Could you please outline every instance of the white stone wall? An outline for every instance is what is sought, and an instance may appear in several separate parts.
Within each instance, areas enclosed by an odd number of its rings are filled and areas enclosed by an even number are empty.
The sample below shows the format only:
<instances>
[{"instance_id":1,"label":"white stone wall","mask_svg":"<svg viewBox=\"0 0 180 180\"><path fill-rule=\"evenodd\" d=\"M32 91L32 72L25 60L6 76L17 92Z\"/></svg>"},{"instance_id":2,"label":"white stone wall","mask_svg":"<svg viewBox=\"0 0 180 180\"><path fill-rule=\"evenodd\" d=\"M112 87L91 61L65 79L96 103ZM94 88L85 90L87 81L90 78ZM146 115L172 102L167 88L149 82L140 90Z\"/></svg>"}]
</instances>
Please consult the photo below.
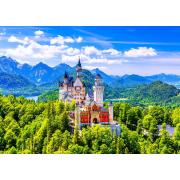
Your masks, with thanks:
<instances>
[{"instance_id":1,"label":"white stone wall","mask_svg":"<svg viewBox=\"0 0 180 180\"><path fill-rule=\"evenodd\" d=\"M94 101L99 105L102 107L103 105L103 100L104 86L99 86L97 85L93 87L94 91Z\"/></svg>"}]
</instances>

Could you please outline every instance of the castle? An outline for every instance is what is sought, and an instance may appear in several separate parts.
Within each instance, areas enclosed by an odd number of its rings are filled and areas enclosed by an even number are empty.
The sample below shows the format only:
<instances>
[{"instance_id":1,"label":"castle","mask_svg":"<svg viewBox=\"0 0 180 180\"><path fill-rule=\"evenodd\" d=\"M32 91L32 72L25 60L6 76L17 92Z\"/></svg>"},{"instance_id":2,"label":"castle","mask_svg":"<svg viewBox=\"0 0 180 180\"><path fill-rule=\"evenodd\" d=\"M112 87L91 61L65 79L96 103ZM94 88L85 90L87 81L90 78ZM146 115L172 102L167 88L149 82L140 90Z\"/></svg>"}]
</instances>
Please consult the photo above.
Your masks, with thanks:
<instances>
[{"instance_id":1,"label":"castle","mask_svg":"<svg viewBox=\"0 0 180 180\"><path fill-rule=\"evenodd\" d=\"M59 82L59 100L66 102L70 102L73 100L77 101L76 102L76 106L75 111L71 117L75 126L81 127L84 126L90 126L94 124L112 124L113 122L113 107L112 103L109 104L109 108L108 110L103 107L103 102L104 88L102 78L98 73L95 77L95 83L93 87L93 94L92 96L86 92L85 84L82 82L80 72L81 74L82 68L81 63L79 58L78 64L76 66L76 77L75 81L72 77L71 78L65 70L65 72L63 82Z\"/></svg>"}]
</instances>

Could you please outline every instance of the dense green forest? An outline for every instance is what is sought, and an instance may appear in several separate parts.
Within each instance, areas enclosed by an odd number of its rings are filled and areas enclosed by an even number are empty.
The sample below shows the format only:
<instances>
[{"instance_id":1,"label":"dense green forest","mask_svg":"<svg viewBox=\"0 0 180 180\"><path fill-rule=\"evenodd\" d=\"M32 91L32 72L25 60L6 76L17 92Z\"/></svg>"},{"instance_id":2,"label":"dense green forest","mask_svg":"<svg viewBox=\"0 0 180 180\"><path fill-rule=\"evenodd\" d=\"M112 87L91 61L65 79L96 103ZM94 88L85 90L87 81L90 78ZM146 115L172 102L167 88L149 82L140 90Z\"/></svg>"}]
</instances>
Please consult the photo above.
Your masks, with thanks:
<instances>
[{"instance_id":1,"label":"dense green forest","mask_svg":"<svg viewBox=\"0 0 180 180\"><path fill-rule=\"evenodd\" d=\"M79 132L77 128L73 130L70 124L70 120L68 115L70 111L74 110L75 106L74 101L70 104L57 101L35 103L33 100L28 100L23 97L15 97L11 95L9 96L0 96L0 153L29 153L33 154L50 153L93 153L104 154L127 153L180 153L180 107L173 108L157 106L135 106L131 104L122 102L114 103L114 119L121 125L121 134L119 137L114 130L114 133L109 126L104 126L96 125L92 127L84 128ZM175 129L173 135L170 135L166 128L166 124L173 125ZM162 128L159 132L158 125L162 125ZM107 103L105 103L105 107L107 107Z\"/></svg>"},{"instance_id":2,"label":"dense green forest","mask_svg":"<svg viewBox=\"0 0 180 180\"><path fill-rule=\"evenodd\" d=\"M138 102L149 105L150 104L168 105L177 106L180 104L179 97L180 90L173 86L162 82L160 81L156 81L152 83L147 85L143 85L133 88L128 89L122 92L121 96L124 97L128 97L130 100Z\"/></svg>"}]
</instances>

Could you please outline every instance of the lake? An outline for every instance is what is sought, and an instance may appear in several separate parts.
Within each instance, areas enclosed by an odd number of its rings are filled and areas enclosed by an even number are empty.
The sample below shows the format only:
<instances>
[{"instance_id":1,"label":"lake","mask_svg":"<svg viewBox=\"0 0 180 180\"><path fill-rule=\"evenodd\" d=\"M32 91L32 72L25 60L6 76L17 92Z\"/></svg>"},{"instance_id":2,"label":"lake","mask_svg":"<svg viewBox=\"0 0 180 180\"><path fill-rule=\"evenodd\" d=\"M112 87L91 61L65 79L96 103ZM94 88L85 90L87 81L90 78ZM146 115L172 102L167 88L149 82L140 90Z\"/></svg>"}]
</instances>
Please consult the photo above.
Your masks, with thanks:
<instances>
[{"instance_id":1,"label":"lake","mask_svg":"<svg viewBox=\"0 0 180 180\"><path fill-rule=\"evenodd\" d=\"M24 97L29 100L34 100L36 103L38 99L38 96L26 96L28 97Z\"/></svg>"},{"instance_id":2,"label":"lake","mask_svg":"<svg viewBox=\"0 0 180 180\"><path fill-rule=\"evenodd\" d=\"M171 125L166 125L166 130L170 133L171 137L174 133L174 127L170 126ZM159 130L163 129L162 128L162 125L158 125Z\"/></svg>"}]
</instances>

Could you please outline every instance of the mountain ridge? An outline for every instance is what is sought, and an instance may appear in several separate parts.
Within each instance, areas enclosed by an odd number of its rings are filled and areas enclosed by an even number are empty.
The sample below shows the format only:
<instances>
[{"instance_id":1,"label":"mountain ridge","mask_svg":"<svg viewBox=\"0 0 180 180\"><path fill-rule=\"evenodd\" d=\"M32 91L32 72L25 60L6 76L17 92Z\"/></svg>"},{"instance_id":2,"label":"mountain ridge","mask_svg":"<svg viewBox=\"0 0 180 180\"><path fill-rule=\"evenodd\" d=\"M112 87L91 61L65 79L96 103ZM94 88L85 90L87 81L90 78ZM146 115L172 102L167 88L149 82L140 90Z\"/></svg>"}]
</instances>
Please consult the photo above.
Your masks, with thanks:
<instances>
[{"instance_id":1,"label":"mountain ridge","mask_svg":"<svg viewBox=\"0 0 180 180\"><path fill-rule=\"evenodd\" d=\"M15 60L9 57L3 56L0 59L0 73L7 73L2 76L0 83L0 87L3 87L7 88L12 87L14 82L11 80L15 77L19 79L19 82L27 81L27 83L22 83L22 85L28 87L30 82L33 86L41 89L41 91L58 88L58 81L62 81L65 70L66 71L75 78L76 74L76 68L70 66L65 63L61 63L56 66L51 67L44 63L40 62L33 66L28 64L29 63L22 64ZM96 73L101 75L103 79L104 83L110 87L117 88L129 88L137 86L143 84L150 84L151 82L160 80L161 81L175 86L180 88L180 75L171 74L169 75L163 73L150 76L142 76L134 74L118 76L109 75L97 68L91 70L86 70L84 69L82 73L84 77L83 79L86 83L89 88L92 84ZM4 86L3 76L5 77L9 76L10 80L11 84ZM20 84L17 85L19 87Z\"/></svg>"}]
</instances>

